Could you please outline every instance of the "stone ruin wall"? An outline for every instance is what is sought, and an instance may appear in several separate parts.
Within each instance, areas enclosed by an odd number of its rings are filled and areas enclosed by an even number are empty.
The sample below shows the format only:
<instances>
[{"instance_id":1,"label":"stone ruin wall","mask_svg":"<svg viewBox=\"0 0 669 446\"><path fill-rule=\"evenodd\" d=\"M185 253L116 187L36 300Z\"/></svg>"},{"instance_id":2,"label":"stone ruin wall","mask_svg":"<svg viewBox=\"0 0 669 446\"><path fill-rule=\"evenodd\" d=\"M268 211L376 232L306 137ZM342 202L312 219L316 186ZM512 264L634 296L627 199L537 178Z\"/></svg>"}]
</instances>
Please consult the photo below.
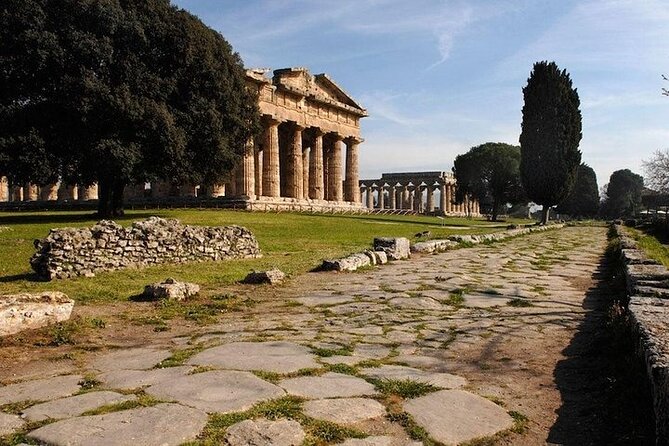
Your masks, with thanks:
<instances>
[{"instance_id":1,"label":"stone ruin wall","mask_svg":"<svg viewBox=\"0 0 669 446\"><path fill-rule=\"evenodd\" d=\"M146 220L133 223L131 227L125 228L115 222L104 220L89 228L74 228L52 229L45 239L35 241L36 252L30 260L31 266L40 278L48 280L80 276L94 276L97 272L167 263L180 263L194 261L251 258L261 257L258 242L250 231L240 226L208 227L183 225L177 220L152 217Z\"/></svg>"}]
</instances>

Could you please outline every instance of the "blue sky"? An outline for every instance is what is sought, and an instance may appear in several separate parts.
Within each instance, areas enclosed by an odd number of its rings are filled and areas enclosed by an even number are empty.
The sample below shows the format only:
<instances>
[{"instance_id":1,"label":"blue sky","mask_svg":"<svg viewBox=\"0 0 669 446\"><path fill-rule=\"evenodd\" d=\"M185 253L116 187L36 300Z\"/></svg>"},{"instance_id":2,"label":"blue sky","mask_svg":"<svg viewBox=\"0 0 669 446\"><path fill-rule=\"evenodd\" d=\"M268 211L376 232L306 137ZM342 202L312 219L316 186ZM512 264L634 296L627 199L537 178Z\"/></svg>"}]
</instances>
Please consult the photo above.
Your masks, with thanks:
<instances>
[{"instance_id":1,"label":"blue sky","mask_svg":"<svg viewBox=\"0 0 669 446\"><path fill-rule=\"evenodd\" d=\"M568 70L580 96L583 119L582 159L595 170L601 187L614 170L628 168L642 175L641 162L658 149L669 149L669 98L661 95L661 87L669 87L661 78L662 73L669 75L669 0L462 0L173 0L174 4L199 16L206 24L222 33L249 67L280 68L294 66L308 67L313 74L326 72L371 114L363 120L360 168L362 178L375 178L388 171L450 170L456 155L487 141L518 144L523 100L522 91L534 61L549 60Z\"/></svg>"}]
</instances>

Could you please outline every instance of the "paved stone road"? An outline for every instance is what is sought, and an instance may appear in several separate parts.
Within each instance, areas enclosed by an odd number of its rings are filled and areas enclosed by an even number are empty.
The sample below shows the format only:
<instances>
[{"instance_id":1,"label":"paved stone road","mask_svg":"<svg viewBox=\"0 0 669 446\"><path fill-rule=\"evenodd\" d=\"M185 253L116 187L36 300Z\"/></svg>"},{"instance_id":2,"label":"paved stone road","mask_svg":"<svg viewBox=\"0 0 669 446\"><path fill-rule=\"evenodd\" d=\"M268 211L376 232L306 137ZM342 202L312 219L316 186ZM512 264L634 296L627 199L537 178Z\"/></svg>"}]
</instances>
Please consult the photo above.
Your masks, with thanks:
<instances>
[{"instance_id":1,"label":"paved stone road","mask_svg":"<svg viewBox=\"0 0 669 446\"><path fill-rule=\"evenodd\" d=\"M257 293L259 304L245 312L225 317L220 324L207 326L189 338L173 338L171 347L159 344L90 355L79 374L40 379L0 387L0 406L27 401L40 402L23 410L23 417L0 413L0 435L22 428L27 421L58 420L29 432L30 440L56 445L134 444L151 445L176 445L193 439L205 428L209 414L247 411L259 402L291 395L303 398L302 409L304 416L352 427L370 435L367 439L347 439L346 445L395 445L418 444L399 423L408 417L386 417L386 411L403 412L432 439L449 445L502 433L495 438L499 444L544 444L561 402L552 371L586 311L581 306L605 247L605 229L580 227L546 232L495 244L419 257L363 272L344 274L327 273L307 274L280 288L261 287ZM246 420L227 429L228 444L301 444L309 429L292 420ZM403 380L433 384L433 392L407 399L389 398L373 382L396 383ZM132 403L139 387L160 404L97 415L79 416L101 405ZM181 367L154 368L178 349L201 347ZM103 384L91 392L77 395L82 375L93 373Z\"/></svg>"}]
</instances>

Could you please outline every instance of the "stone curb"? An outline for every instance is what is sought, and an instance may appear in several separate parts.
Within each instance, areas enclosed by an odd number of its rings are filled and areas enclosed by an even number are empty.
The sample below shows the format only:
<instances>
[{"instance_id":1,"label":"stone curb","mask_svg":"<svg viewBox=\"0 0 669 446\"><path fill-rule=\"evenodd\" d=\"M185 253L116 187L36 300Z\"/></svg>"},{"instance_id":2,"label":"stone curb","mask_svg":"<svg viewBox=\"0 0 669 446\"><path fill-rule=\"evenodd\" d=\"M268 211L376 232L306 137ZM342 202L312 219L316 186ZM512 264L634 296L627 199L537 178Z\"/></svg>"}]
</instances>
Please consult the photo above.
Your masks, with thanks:
<instances>
[{"instance_id":1,"label":"stone curb","mask_svg":"<svg viewBox=\"0 0 669 446\"><path fill-rule=\"evenodd\" d=\"M394 238L374 238L374 251L368 250L337 259L324 259L322 265L316 270L323 271L340 271L352 272L363 267L386 264L389 260L399 260L409 258L411 252L422 254L440 252L456 248L462 245L475 245L488 242L494 242L532 233L555 229L563 228L565 224L554 224L546 226L535 226L524 228L513 229L502 232L478 235L456 235L445 239L420 242L410 245L408 239L402 237Z\"/></svg>"},{"instance_id":2,"label":"stone curb","mask_svg":"<svg viewBox=\"0 0 669 446\"><path fill-rule=\"evenodd\" d=\"M637 340L637 352L644 364L652 394L656 428L656 444L667 444L669 440L669 349L667 345L667 339L669 332L669 271L657 262L648 258L644 251L640 250L635 240L628 236L620 225L613 224L613 228L620 241L620 256L623 263L628 296L630 296L628 307L633 335Z\"/></svg>"}]
</instances>

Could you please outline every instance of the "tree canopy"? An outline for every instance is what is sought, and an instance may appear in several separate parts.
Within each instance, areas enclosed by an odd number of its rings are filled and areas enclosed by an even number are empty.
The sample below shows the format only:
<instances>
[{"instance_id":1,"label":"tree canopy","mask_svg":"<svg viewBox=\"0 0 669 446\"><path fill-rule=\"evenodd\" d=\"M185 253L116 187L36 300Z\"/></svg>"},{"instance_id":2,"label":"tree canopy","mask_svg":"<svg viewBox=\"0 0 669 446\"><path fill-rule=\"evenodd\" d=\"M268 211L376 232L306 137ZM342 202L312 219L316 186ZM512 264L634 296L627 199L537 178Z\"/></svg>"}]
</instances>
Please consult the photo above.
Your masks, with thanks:
<instances>
[{"instance_id":1,"label":"tree canopy","mask_svg":"<svg viewBox=\"0 0 669 446\"><path fill-rule=\"evenodd\" d=\"M641 196L644 186L644 182L643 177L630 171L629 169L624 169L613 172L606 188L606 197L602 204L601 212L605 216L611 218L634 216L642 204L641 200Z\"/></svg>"},{"instance_id":2,"label":"tree canopy","mask_svg":"<svg viewBox=\"0 0 669 446\"><path fill-rule=\"evenodd\" d=\"M0 172L16 183L31 182L43 185L60 179L69 184L99 184L100 214L107 217L122 213L123 188L127 185L161 178L181 182L212 182L223 179L240 159L245 143L258 129L258 114L255 98L245 87L244 69L241 60L224 38L190 14L171 5L169 0L7 0L0 13Z\"/></svg>"},{"instance_id":3,"label":"tree canopy","mask_svg":"<svg viewBox=\"0 0 669 446\"><path fill-rule=\"evenodd\" d=\"M643 166L645 173L645 178L647 186L658 192L665 194L669 194L669 150L658 150L653 154L652 158L646 161L643 161Z\"/></svg>"},{"instance_id":4,"label":"tree canopy","mask_svg":"<svg viewBox=\"0 0 669 446\"><path fill-rule=\"evenodd\" d=\"M600 205L599 192L596 175L593 169L582 162L578 168L574 186L568 196L558 205L557 210L560 213L567 214L573 217L594 217L598 214Z\"/></svg>"},{"instance_id":5,"label":"tree canopy","mask_svg":"<svg viewBox=\"0 0 669 446\"><path fill-rule=\"evenodd\" d=\"M522 183L529 199L543 206L542 223L547 223L549 208L561 202L569 193L575 181L578 167L581 161L581 154L578 148L582 135L581 117L579 96L566 70L560 70L555 63L543 61L535 63L525 88L523 88L524 104L522 111L522 129L520 137L521 153L520 171Z\"/></svg>"},{"instance_id":6,"label":"tree canopy","mask_svg":"<svg viewBox=\"0 0 669 446\"><path fill-rule=\"evenodd\" d=\"M479 200L480 205L491 213L493 221L497 221L501 207L509 203L514 204L520 202L524 197L524 192L521 185L519 169L520 161L520 147L506 144L489 142L472 148L466 153L457 156L454 162L454 171L457 185L456 200L461 201L466 195L470 195Z\"/></svg>"}]
</instances>

